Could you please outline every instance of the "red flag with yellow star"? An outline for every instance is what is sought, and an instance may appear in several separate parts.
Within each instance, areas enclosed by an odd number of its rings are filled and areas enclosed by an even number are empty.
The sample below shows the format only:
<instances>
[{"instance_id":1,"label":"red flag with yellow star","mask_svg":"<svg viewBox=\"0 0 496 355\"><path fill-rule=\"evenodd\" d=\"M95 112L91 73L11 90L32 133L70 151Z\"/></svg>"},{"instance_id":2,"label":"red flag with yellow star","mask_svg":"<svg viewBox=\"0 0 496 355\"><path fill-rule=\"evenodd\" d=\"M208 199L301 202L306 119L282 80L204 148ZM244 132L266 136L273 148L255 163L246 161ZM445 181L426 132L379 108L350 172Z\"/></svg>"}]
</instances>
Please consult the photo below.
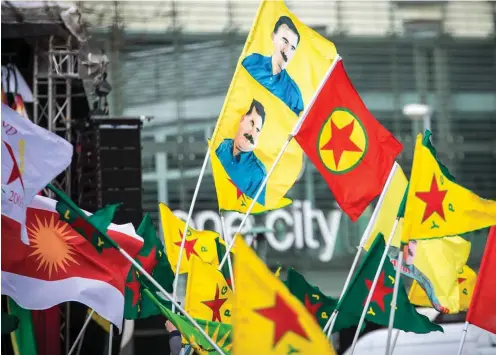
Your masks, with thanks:
<instances>
[{"instance_id":1,"label":"red flag with yellow star","mask_svg":"<svg viewBox=\"0 0 496 355\"><path fill-rule=\"evenodd\" d=\"M462 234L490 226L496 225L496 201L489 200L481 198L471 191L458 184L445 166L438 160L436 151L430 139L431 131L426 131L423 137L419 134L416 141L411 177L407 196L402 235L402 242L406 243L411 239L429 239Z\"/></svg>"},{"instance_id":2,"label":"red flag with yellow star","mask_svg":"<svg viewBox=\"0 0 496 355\"><path fill-rule=\"evenodd\" d=\"M396 157L402 150L402 146L389 131L374 118L361 99L347 75L341 59L327 78L295 137L297 141L324 178L334 195L337 202L343 210L355 222L374 198L380 194L390 172Z\"/></svg>"},{"instance_id":3,"label":"red flag with yellow star","mask_svg":"<svg viewBox=\"0 0 496 355\"><path fill-rule=\"evenodd\" d=\"M331 346L314 317L310 314L296 297L292 295L283 283L275 276L246 244L241 237L236 239L237 250L235 262L235 271L236 293L233 314L233 326L235 330L233 344L233 354L289 354L293 353L308 354L336 354Z\"/></svg>"},{"instance_id":4,"label":"red flag with yellow star","mask_svg":"<svg viewBox=\"0 0 496 355\"><path fill-rule=\"evenodd\" d=\"M198 231L188 226L188 230L181 261L179 274L188 273L191 267L191 262L192 256L198 256L204 261L215 265L219 265L217 250L215 239L219 237L219 234L211 231ZM171 210L164 204L160 202L159 206L165 247L167 256L173 271L176 272L182 238L185 227L185 222L175 216Z\"/></svg>"},{"instance_id":5,"label":"red flag with yellow star","mask_svg":"<svg viewBox=\"0 0 496 355\"><path fill-rule=\"evenodd\" d=\"M231 324L232 308L234 295L223 275L216 267L210 264L203 262L200 258L193 256L191 262L191 269L188 276L185 300L185 310L194 318L223 323Z\"/></svg>"}]
</instances>

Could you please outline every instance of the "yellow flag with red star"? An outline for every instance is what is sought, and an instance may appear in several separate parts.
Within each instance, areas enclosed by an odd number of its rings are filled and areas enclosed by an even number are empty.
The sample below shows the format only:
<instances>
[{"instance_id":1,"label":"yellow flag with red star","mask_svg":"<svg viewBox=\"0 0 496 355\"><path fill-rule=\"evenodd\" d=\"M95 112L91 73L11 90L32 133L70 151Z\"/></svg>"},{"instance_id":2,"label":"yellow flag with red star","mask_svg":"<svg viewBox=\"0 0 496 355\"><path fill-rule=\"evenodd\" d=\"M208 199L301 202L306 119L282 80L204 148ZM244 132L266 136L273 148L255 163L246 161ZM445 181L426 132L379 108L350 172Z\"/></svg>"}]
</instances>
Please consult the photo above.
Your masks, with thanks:
<instances>
[{"instance_id":1,"label":"yellow flag with red star","mask_svg":"<svg viewBox=\"0 0 496 355\"><path fill-rule=\"evenodd\" d=\"M430 140L431 132L427 130L422 139L422 135L417 136L410 183L407 197L402 235L402 242L406 243L411 239L429 239L457 235L484 228L489 226L496 225L496 201L484 199L457 183L446 167L437 158L435 149Z\"/></svg>"},{"instance_id":2,"label":"yellow flag with red star","mask_svg":"<svg viewBox=\"0 0 496 355\"><path fill-rule=\"evenodd\" d=\"M223 323L231 325L232 309L234 295L221 272L213 265L204 262L196 256L192 256L191 263L191 269L188 276L185 300L185 310L194 318Z\"/></svg>"},{"instance_id":3,"label":"yellow flag with red star","mask_svg":"<svg viewBox=\"0 0 496 355\"><path fill-rule=\"evenodd\" d=\"M191 267L191 259L194 254L199 257L204 261L215 265L219 265L216 242L215 239L219 237L219 234L211 231L197 231L189 226L186 238L179 271L179 274L188 273ZM185 222L175 216L169 208L164 204L160 202L159 207L166 253L173 271L176 272L182 239L185 227Z\"/></svg>"},{"instance_id":4,"label":"yellow flag with red star","mask_svg":"<svg viewBox=\"0 0 496 355\"><path fill-rule=\"evenodd\" d=\"M233 343L233 355L258 354L292 354L296 353L305 354L336 354L315 320L296 297L292 295L282 282L275 276L246 244L242 238L237 238L237 252L235 262L235 271L236 293L233 314L233 328L235 329Z\"/></svg>"}]
</instances>

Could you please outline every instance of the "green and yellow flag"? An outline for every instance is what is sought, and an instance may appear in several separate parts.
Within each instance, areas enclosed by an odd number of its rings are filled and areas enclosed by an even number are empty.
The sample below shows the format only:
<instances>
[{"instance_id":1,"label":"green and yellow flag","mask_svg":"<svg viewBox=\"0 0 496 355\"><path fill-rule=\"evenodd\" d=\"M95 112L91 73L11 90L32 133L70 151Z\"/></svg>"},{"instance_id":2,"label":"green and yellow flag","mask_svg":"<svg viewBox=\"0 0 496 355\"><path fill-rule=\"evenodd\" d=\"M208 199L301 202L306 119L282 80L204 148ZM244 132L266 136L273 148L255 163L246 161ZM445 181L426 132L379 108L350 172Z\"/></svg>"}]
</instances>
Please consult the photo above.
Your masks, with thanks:
<instances>
[{"instance_id":1,"label":"green and yellow flag","mask_svg":"<svg viewBox=\"0 0 496 355\"><path fill-rule=\"evenodd\" d=\"M232 307L234 300L234 295L223 275L216 267L210 264L203 262L199 257L193 256L191 262L191 269L188 276L185 299L185 310L194 318L231 324L232 311Z\"/></svg>"},{"instance_id":2,"label":"green and yellow flag","mask_svg":"<svg viewBox=\"0 0 496 355\"><path fill-rule=\"evenodd\" d=\"M194 254L199 257L205 262L210 263L215 265L219 265L216 242L215 239L219 237L219 234L211 231L197 231L189 226L184 248L179 273L188 273L191 267L191 258ZM165 247L167 256L173 271L175 273L177 266L182 238L185 226L185 222L175 216L169 208L164 204L160 202L159 206Z\"/></svg>"},{"instance_id":3,"label":"green and yellow flag","mask_svg":"<svg viewBox=\"0 0 496 355\"><path fill-rule=\"evenodd\" d=\"M242 52L210 144L212 166L220 210L227 210L245 212L250 204L304 109L308 106L317 88L337 53L334 44L330 42L300 21L288 10L283 1L262 1ZM295 182L302 168L303 153L297 142L291 141L259 197L254 213L283 207L291 202L283 197Z\"/></svg>"},{"instance_id":4,"label":"green and yellow flag","mask_svg":"<svg viewBox=\"0 0 496 355\"><path fill-rule=\"evenodd\" d=\"M314 318L301 303L286 287L266 266L257 256L255 252L246 244L242 238L237 238L236 243L237 250L235 264L235 275L236 291L233 315L233 325L234 331L233 350L234 354L292 354L296 353L305 354L336 354Z\"/></svg>"},{"instance_id":5,"label":"green and yellow flag","mask_svg":"<svg viewBox=\"0 0 496 355\"><path fill-rule=\"evenodd\" d=\"M406 243L411 239L422 240L457 235L488 227L496 224L496 201L483 199L457 183L446 167L438 160L435 149L430 140L431 132L427 130L423 137L419 134L416 141L410 184L407 198L402 236L402 242Z\"/></svg>"}]
</instances>

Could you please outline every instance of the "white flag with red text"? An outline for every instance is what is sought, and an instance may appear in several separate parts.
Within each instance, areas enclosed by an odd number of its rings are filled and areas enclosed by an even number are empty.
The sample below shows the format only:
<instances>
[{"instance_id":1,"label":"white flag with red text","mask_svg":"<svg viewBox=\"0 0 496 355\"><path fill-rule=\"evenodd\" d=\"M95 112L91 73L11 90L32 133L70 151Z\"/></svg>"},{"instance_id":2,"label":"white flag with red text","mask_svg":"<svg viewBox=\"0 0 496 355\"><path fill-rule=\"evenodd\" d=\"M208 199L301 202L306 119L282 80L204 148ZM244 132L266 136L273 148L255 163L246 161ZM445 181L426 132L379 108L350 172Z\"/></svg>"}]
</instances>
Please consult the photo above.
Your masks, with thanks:
<instances>
[{"instance_id":1,"label":"white flag with red text","mask_svg":"<svg viewBox=\"0 0 496 355\"><path fill-rule=\"evenodd\" d=\"M71 163L73 151L72 145L61 137L31 122L6 105L2 103L2 142L1 159L2 163L1 178L2 187L1 213L17 222L21 225L20 231L22 242L29 244L25 227L26 209L36 194L40 191L67 167Z\"/></svg>"}]
</instances>

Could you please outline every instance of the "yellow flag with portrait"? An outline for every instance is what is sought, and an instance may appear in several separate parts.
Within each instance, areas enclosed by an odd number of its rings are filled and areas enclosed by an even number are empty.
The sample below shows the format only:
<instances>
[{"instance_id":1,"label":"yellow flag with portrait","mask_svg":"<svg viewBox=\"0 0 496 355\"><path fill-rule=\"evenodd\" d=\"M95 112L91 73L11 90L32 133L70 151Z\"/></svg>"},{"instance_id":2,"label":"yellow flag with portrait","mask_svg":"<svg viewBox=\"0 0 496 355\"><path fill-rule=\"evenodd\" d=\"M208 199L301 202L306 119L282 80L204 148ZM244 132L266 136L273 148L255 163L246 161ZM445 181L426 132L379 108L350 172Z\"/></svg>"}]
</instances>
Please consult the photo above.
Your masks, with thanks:
<instances>
[{"instance_id":1,"label":"yellow flag with portrait","mask_svg":"<svg viewBox=\"0 0 496 355\"><path fill-rule=\"evenodd\" d=\"M287 8L283 1L262 1L237 66L210 144L212 167L220 210L246 212L294 127L299 117L310 102L320 82L337 54L334 44L323 37L298 20ZM298 177L302 169L303 153L297 142L291 141L257 199L254 212L258 213L287 206L291 201L284 197Z\"/></svg>"}]
</instances>

